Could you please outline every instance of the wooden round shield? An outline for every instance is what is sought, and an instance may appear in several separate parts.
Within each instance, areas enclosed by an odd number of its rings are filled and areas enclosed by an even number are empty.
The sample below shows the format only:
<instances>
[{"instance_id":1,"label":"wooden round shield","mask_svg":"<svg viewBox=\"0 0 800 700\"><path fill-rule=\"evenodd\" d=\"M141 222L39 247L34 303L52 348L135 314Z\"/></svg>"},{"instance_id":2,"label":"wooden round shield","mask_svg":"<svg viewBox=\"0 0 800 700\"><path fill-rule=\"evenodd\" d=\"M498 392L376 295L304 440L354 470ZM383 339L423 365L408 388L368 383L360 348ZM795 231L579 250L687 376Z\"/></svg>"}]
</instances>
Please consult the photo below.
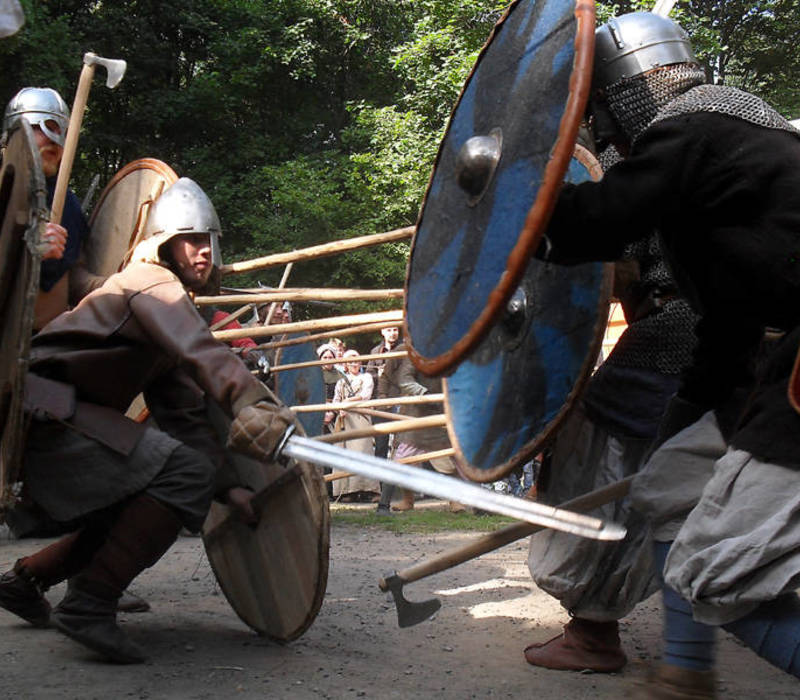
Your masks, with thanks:
<instances>
[{"instance_id":1,"label":"wooden round shield","mask_svg":"<svg viewBox=\"0 0 800 700\"><path fill-rule=\"evenodd\" d=\"M322 370L318 365L275 372L274 377L276 394L288 406L299 406L325 403L326 399ZM319 360L311 342L302 344L290 345L277 349L275 357L275 365L287 365ZM324 414L320 412L299 413L298 418L308 436L322 435ZM289 337L300 337L299 334Z\"/></svg>"},{"instance_id":2,"label":"wooden round shield","mask_svg":"<svg viewBox=\"0 0 800 700\"><path fill-rule=\"evenodd\" d=\"M301 636L315 620L323 600L327 584L330 524L327 492L320 471L307 463L291 461L287 467L274 463L262 463L234 453L232 459L240 482L255 491L253 505L260 517L257 526L250 526L232 517L228 506L214 501L203 528L203 540L210 564L226 598L241 620L258 633L278 642L288 642ZM298 426L298 434L302 434L302 426Z\"/></svg>"},{"instance_id":3,"label":"wooden round shield","mask_svg":"<svg viewBox=\"0 0 800 700\"><path fill-rule=\"evenodd\" d=\"M494 29L464 87L443 139L413 239L407 275L405 302L406 336L413 363L426 374L441 374L456 365L483 338L516 289L538 244L551 214L562 179L569 164L590 87L594 44L594 4L585 0L542 0L513 3Z\"/></svg>"},{"instance_id":4,"label":"wooden round shield","mask_svg":"<svg viewBox=\"0 0 800 700\"><path fill-rule=\"evenodd\" d=\"M39 289L41 255L39 249L40 237L47 220L46 189L39 153L29 125L23 120L11 134L4 152L0 176L0 314L0 431L0 516L13 502L11 487L17 477L21 463L24 439L23 428L23 397L34 317L34 308Z\"/></svg>"},{"instance_id":5,"label":"wooden round shield","mask_svg":"<svg viewBox=\"0 0 800 700\"><path fill-rule=\"evenodd\" d=\"M130 253L137 242L144 226L150 206L166 188L178 180L178 176L170 166L156 159L144 158L132 162L123 167L111 180L102 192L89 221L91 232L84 246L87 268L97 275L108 276L119 271L127 264Z\"/></svg>"},{"instance_id":6,"label":"wooden round shield","mask_svg":"<svg viewBox=\"0 0 800 700\"><path fill-rule=\"evenodd\" d=\"M448 430L461 473L470 480L485 482L499 479L537 454L557 430L591 373L598 358L608 318L613 268L609 264L595 263L567 267L532 260L504 315L478 347L443 383ZM566 177L568 181L576 183L600 177L601 167L589 152L578 145Z\"/></svg>"}]
</instances>

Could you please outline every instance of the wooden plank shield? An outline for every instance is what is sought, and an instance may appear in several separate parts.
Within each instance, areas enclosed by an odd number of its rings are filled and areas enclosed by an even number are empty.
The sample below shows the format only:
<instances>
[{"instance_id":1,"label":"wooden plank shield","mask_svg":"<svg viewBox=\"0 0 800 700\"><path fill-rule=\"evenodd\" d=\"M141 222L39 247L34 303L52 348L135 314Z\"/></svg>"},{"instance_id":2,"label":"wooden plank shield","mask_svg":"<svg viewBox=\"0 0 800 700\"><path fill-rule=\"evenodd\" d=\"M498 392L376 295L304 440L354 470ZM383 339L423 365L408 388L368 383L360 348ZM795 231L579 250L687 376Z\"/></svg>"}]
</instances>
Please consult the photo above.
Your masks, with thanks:
<instances>
[{"instance_id":1,"label":"wooden plank shield","mask_svg":"<svg viewBox=\"0 0 800 700\"><path fill-rule=\"evenodd\" d=\"M96 275L109 276L119 271L127 264L130 254L140 238L150 207L162 192L179 179L173 169L161 161L150 158L143 158L127 164L111 179L101 194L90 218L89 224L91 232L84 246L87 268Z\"/></svg>"},{"instance_id":2,"label":"wooden plank shield","mask_svg":"<svg viewBox=\"0 0 800 700\"><path fill-rule=\"evenodd\" d=\"M39 154L29 124L23 120L11 134L4 152L0 177L0 317L0 431L0 521L14 502L12 487L18 476L21 465L24 442L23 396L34 318L34 308L39 289L41 255L39 245L48 216L46 205L46 187Z\"/></svg>"},{"instance_id":3,"label":"wooden plank shield","mask_svg":"<svg viewBox=\"0 0 800 700\"><path fill-rule=\"evenodd\" d=\"M598 358L608 318L613 268L609 264L596 263L567 267L531 259L524 277L505 314L473 353L443 383L448 430L462 476L474 481L495 481L532 458L543 448L560 426L591 373ZM567 180L574 183L600 178L601 168L592 154L576 145L576 154L567 173Z\"/></svg>"},{"instance_id":4,"label":"wooden plank shield","mask_svg":"<svg viewBox=\"0 0 800 700\"><path fill-rule=\"evenodd\" d=\"M326 399L322 370L320 366L314 366L276 372L274 375L275 392L286 406L301 406L325 403ZM278 348L275 357L275 364L280 365L310 362L319 360L312 343L303 343ZM323 412L306 412L297 416L307 436L317 436L323 433ZM287 336L296 338L306 334Z\"/></svg>"},{"instance_id":5,"label":"wooden plank shield","mask_svg":"<svg viewBox=\"0 0 800 700\"><path fill-rule=\"evenodd\" d=\"M439 151L413 239L407 275L405 302L406 336L412 361L421 371L431 375L447 372L474 349L503 310L519 284L550 217L563 177L568 167L589 92L594 45L594 3L580 0L517 0L496 25L460 95Z\"/></svg>"},{"instance_id":6,"label":"wooden plank shield","mask_svg":"<svg viewBox=\"0 0 800 700\"><path fill-rule=\"evenodd\" d=\"M243 622L260 634L278 642L288 642L301 636L314 621L323 601L327 583L330 521L327 492L320 472L308 463L291 461L287 467L274 463L262 463L240 455L233 455L232 459L240 481L257 493L252 502L260 518L256 526L250 526L232 517L228 506L214 502L203 528L203 539L210 564L223 592L231 606ZM298 434L302 434L302 426L297 423Z\"/></svg>"}]
</instances>

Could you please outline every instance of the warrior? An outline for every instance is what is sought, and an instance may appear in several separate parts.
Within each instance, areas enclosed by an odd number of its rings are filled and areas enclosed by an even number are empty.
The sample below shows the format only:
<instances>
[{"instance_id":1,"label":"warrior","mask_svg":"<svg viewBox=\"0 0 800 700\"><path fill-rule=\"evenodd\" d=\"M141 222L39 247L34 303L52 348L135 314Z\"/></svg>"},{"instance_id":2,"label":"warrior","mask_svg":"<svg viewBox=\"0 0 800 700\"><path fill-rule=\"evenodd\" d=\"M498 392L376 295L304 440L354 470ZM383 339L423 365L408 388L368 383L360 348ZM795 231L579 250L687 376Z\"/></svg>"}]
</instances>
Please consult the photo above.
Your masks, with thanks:
<instances>
[{"instance_id":1,"label":"warrior","mask_svg":"<svg viewBox=\"0 0 800 700\"><path fill-rule=\"evenodd\" d=\"M800 419L787 398L786 356L796 354L800 321L800 256L800 133L761 99L731 87L706 84L685 32L671 20L648 13L634 13L612 20L598 31L592 103L598 133L614 143L625 157L598 182L563 187L538 256L562 264L618 259L625 246L657 232L680 291L702 316L695 329L697 341L691 362L660 424L657 447L633 483L633 507L647 517L653 530L657 574L666 573L663 661L653 675L647 697L714 697L713 628L691 618L722 625L771 662L800 676L800 605L793 591L798 582L797 519L786 503L797 500ZM785 332L760 390L754 395L753 366L767 326ZM662 567L675 537L680 546ZM744 396L751 395L748 413L742 410ZM696 538L697 531L714 534Z\"/></svg>"},{"instance_id":2,"label":"warrior","mask_svg":"<svg viewBox=\"0 0 800 700\"><path fill-rule=\"evenodd\" d=\"M678 292L661 253L656 234L626 247L623 261L616 263L615 296L620 299L628 326L614 348L590 380L579 405L574 408L545 457L545 472L538 480L539 499L555 505L639 472L668 401L678 388L681 372L690 363L697 317ZM624 523L629 533L622 542L599 544L550 530L532 535L528 563L535 584L561 602L571 617L562 634L546 642L533 644L524 649L529 664L560 670L618 671L628 662L620 642L618 621L658 588L653 571L652 544L646 520L625 500L601 508L599 516Z\"/></svg>"},{"instance_id":3,"label":"warrior","mask_svg":"<svg viewBox=\"0 0 800 700\"><path fill-rule=\"evenodd\" d=\"M68 189L61 224L48 221L42 240L43 246L39 296L36 304L35 325L37 329L66 309L70 300L74 304L84 295L101 284L103 280L90 274L79 262L82 247L89 234L89 228L76 195ZM7 143L9 135L23 121L30 124L39 153L47 188L47 205L52 203L59 167L63 156L70 111L60 94L49 87L27 87L22 89L9 101L4 114L2 144Z\"/></svg>"},{"instance_id":4,"label":"warrior","mask_svg":"<svg viewBox=\"0 0 800 700\"><path fill-rule=\"evenodd\" d=\"M52 321L33 338L25 404L32 419L27 436L22 477L34 501L57 522L72 524L70 534L20 561L0 578L0 605L36 626L52 625L69 637L115 661L127 663L143 662L145 654L116 623L117 600L139 572L156 563L184 529L199 532L213 498L224 500L247 520L253 521L252 492L239 486L225 466L225 450L216 440L207 409L211 400L232 417L229 445L262 456L271 452L294 419L229 349L214 339L189 295L208 286L214 276L220 224L212 203L195 181L182 177L154 203L131 263L82 300L75 308ZM142 393L159 429L130 421L123 413L137 394ZM51 611L43 592L62 580L69 580L65 598Z\"/></svg>"}]
</instances>

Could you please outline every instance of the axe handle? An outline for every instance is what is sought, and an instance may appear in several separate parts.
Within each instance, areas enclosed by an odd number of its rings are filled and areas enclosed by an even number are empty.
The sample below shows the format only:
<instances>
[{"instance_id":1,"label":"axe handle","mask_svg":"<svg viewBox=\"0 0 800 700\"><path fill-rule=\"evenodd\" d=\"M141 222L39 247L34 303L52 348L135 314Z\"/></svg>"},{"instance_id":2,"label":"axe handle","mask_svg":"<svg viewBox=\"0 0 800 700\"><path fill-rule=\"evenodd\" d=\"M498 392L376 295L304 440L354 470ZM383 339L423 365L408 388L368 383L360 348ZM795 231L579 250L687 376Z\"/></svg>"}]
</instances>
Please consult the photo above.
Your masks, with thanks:
<instances>
[{"instance_id":1,"label":"axe handle","mask_svg":"<svg viewBox=\"0 0 800 700\"><path fill-rule=\"evenodd\" d=\"M64 149L58 173L51 210L50 222L57 224L61 223L68 184L75 155L81 126L91 84L95 70L95 65L84 63L81 72L75 96L65 141Z\"/></svg>"},{"instance_id":2,"label":"axe handle","mask_svg":"<svg viewBox=\"0 0 800 700\"><path fill-rule=\"evenodd\" d=\"M470 544L450 550L438 556L410 567L394 575L404 583L410 583L451 568L546 528L525 522L521 522L477 538ZM557 507L577 512L586 512L627 495L633 477L631 476L563 503ZM385 579L381 578L378 585L382 591L388 591L389 587Z\"/></svg>"}]
</instances>

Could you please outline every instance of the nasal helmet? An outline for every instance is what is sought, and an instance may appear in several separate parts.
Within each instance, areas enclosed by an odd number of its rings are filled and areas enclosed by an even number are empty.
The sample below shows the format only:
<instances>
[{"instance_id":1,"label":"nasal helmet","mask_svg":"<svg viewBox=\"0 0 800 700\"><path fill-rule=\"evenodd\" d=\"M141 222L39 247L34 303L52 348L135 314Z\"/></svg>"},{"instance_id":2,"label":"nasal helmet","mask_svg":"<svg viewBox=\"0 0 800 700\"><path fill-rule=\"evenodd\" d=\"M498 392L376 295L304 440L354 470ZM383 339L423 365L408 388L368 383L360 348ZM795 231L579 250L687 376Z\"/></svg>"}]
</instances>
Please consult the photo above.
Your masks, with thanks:
<instances>
[{"instance_id":1,"label":"nasal helmet","mask_svg":"<svg viewBox=\"0 0 800 700\"><path fill-rule=\"evenodd\" d=\"M70 116L70 110L58 92L51 88L27 87L22 89L11 99L6 108L4 116L3 131L7 135L23 118L33 127L37 125L51 141L63 147ZM53 128L55 123L59 129Z\"/></svg>"},{"instance_id":2,"label":"nasal helmet","mask_svg":"<svg viewBox=\"0 0 800 700\"><path fill-rule=\"evenodd\" d=\"M219 218L211 201L199 185L190 178L182 177L169 187L155 202L150 209L142 236L142 244L147 243L148 251L162 259L158 250L174 236L191 233L209 234L212 252L212 263L218 268L222 265L219 241L221 230Z\"/></svg>"}]
</instances>

